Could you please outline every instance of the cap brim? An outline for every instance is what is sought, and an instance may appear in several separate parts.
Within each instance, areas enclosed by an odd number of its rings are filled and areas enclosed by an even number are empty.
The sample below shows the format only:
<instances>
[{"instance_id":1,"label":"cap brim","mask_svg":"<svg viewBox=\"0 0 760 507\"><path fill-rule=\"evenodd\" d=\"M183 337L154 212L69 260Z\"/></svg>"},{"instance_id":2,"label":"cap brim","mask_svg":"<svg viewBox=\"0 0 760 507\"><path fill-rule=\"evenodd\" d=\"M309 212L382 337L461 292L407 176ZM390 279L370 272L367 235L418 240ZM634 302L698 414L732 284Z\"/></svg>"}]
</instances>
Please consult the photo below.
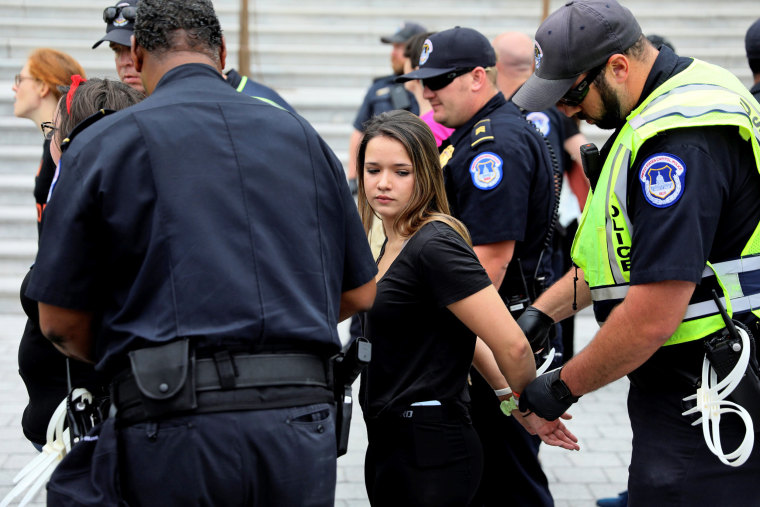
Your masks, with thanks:
<instances>
[{"instance_id":1,"label":"cap brim","mask_svg":"<svg viewBox=\"0 0 760 507\"><path fill-rule=\"evenodd\" d=\"M380 41L387 44L392 43L403 43L407 41L401 37L397 36L393 35L395 36L384 36L380 38Z\"/></svg>"},{"instance_id":2,"label":"cap brim","mask_svg":"<svg viewBox=\"0 0 760 507\"><path fill-rule=\"evenodd\" d=\"M455 66L448 68L422 68L400 76L395 79L396 82L400 83L413 80L423 79L427 79L435 77L457 70Z\"/></svg>"},{"instance_id":3,"label":"cap brim","mask_svg":"<svg viewBox=\"0 0 760 507\"><path fill-rule=\"evenodd\" d=\"M556 104L572 86L577 78L573 77L564 79L554 80L549 80L541 78L534 73L513 96L512 100L515 104L524 109L532 112L537 111L542 111L548 109Z\"/></svg>"},{"instance_id":4,"label":"cap brim","mask_svg":"<svg viewBox=\"0 0 760 507\"><path fill-rule=\"evenodd\" d=\"M92 47L94 49L104 42L114 42L123 45L127 46L131 46L131 36L134 32L132 30L118 29L113 29L105 34L105 36L95 43Z\"/></svg>"}]
</instances>

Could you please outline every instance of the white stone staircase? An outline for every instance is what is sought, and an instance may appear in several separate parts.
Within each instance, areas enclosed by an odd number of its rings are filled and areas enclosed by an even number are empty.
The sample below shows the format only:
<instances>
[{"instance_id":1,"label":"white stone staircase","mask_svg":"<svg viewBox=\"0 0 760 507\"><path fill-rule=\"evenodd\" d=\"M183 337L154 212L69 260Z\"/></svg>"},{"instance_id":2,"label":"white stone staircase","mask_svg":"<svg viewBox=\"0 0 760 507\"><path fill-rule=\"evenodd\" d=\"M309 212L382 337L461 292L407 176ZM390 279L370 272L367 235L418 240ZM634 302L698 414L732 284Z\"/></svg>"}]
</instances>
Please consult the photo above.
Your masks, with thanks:
<instances>
[{"instance_id":1,"label":"white stone staircase","mask_svg":"<svg viewBox=\"0 0 760 507\"><path fill-rule=\"evenodd\" d=\"M318 2L303 0L250 0L251 77L277 89L323 136L344 163L354 115L372 78L389 73L388 46L379 43L379 36L392 32L404 20L415 20L436 31L457 25L474 27L490 37L508 29L533 34L543 9L540 0L472 0L468 2L452 0L420 0L413 2L398 0L323 0ZM38 47L55 47L76 57L91 77L116 77L111 54L105 45L93 51L90 46L103 35L102 9L114 1L0 0L0 313L19 313L18 292L20 281L34 257L36 246L35 210L32 196L33 176L40 159L41 136L29 120L13 118L12 78L18 73L30 51ZM645 33L657 33L671 39L680 54L693 56L722 65L735 73L748 85L751 79L744 55L743 40L747 27L760 16L760 4L757 0L665 2L649 0L623 0L639 19ZM218 0L214 3L226 36L229 51L228 67L238 67L238 0ZM583 127L590 140L603 141L604 133ZM564 2L552 0L553 9Z\"/></svg>"}]
</instances>

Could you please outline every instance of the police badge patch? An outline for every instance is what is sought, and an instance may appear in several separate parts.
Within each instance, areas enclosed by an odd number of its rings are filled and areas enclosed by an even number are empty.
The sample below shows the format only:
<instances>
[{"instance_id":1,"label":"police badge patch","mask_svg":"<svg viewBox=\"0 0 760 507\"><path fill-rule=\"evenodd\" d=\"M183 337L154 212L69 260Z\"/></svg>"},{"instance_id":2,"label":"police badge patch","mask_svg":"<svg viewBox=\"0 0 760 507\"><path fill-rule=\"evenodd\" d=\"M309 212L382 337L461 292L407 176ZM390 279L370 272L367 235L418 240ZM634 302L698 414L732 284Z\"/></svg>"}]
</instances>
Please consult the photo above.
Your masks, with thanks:
<instances>
[{"instance_id":1,"label":"police badge patch","mask_svg":"<svg viewBox=\"0 0 760 507\"><path fill-rule=\"evenodd\" d=\"M647 158L643 163L639 173L639 177L645 199L654 206L660 208L668 207L676 203L684 193L686 167L682 160L669 153L657 153Z\"/></svg>"},{"instance_id":2,"label":"police badge patch","mask_svg":"<svg viewBox=\"0 0 760 507\"><path fill-rule=\"evenodd\" d=\"M420 56L419 65L422 66L428 59L433 50L432 42L428 39L426 39L423 44L422 50Z\"/></svg>"},{"instance_id":3,"label":"police badge patch","mask_svg":"<svg viewBox=\"0 0 760 507\"><path fill-rule=\"evenodd\" d=\"M539 70L542 62L543 56L543 52L541 47L538 42L534 40L534 57L535 67L534 71Z\"/></svg>"},{"instance_id":4,"label":"police badge patch","mask_svg":"<svg viewBox=\"0 0 760 507\"><path fill-rule=\"evenodd\" d=\"M549 117L545 113L541 112L532 112L527 115L526 119L533 123L543 136L547 137L551 130L551 126Z\"/></svg>"},{"instance_id":5,"label":"police badge patch","mask_svg":"<svg viewBox=\"0 0 760 507\"><path fill-rule=\"evenodd\" d=\"M473 183L476 187L482 190L490 190L496 187L502 179L503 172L502 168L503 162L499 156L490 152L483 152L474 158L469 169Z\"/></svg>"}]
</instances>

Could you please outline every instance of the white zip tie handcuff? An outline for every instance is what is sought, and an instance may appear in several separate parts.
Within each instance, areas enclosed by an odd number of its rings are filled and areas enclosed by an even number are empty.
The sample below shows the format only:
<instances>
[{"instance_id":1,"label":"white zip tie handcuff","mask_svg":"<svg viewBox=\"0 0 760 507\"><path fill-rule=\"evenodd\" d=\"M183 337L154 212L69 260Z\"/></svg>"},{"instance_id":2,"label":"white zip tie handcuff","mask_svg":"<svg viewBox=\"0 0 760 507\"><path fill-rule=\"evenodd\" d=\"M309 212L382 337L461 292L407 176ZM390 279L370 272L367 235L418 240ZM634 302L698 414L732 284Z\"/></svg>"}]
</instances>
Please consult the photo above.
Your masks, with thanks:
<instances>
[{"instance_id":1,"label":"white zip tie handcuff","mask_svg":"<svg viewBox=\"0 0 760 507\"><path fill-rule=\"evenodd\" d=\"M701 385L697 390L696 394L685 397L684 401L696 401L696 406L682 413L684 417L701 411L701 417L691 425L702 424L703 434L709 450L719 458L721 462L729 466L738 467L745 463L750 456L754 443L754 430L752 418L747 410L740 405L725 399L731 394L741 381L748 367L751 350L749 336L745 330L737 326L737 331L742 341L742 349L738 361L730 373L721 381L717 383L717 375L706 355L703 360ZM720 424L721 414L735 413L743 420L746 430L745 436L742 442L733 452L727 453L723 452L720 435Z\"/></svg>"},{"instance_id":2,"label":"white zip tie handcuff","mask_svg":"<svg viewBox=\"0 0 760 507\"><path fill-rule=\"evenodd\" d=\"M0 502L0 507L7 507L10 502L24 491L29 490L19 503L19 507L24 506L33 500L41 488L45 485L60 461L71 449L70 429L63 427L66 420L67 406L69 396L67 395L55 410L49 422L46 434L46 443L43 447L41 452L30 461L13 479L15 486ZM89 391L83 388L77 388L71 394L71 403L79 399L92 403L93 397Z\"/></svg>"}]
</instances>

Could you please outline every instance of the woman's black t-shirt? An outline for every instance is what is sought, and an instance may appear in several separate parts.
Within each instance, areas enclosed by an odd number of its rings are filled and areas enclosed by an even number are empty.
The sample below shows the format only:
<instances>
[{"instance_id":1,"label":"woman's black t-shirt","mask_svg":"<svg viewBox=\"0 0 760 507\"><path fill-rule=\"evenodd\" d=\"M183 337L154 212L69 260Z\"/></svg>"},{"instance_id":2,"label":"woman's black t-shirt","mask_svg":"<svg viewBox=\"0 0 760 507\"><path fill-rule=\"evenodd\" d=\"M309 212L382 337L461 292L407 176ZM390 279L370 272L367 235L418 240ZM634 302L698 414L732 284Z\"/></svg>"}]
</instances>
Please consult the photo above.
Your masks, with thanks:
<instances>
[{"instance_id":1,"label":"woman's black t-shirt","mask_svg":"<svg viewBox=\"0 0 760 507\"><path fill-rule=\"evenodd\" d=\"M491 282L472 249L450 226L438 220L425 225L412 236L377 284L377 293L373 307L365 315L365 335L372 343L372 359L362 378L360 397L365 419L399 415L414 402L437 400L445 404L467 403L466 382L474 351L475 335L445 307L490 286Z\"/></svg>"}]
</instances>

